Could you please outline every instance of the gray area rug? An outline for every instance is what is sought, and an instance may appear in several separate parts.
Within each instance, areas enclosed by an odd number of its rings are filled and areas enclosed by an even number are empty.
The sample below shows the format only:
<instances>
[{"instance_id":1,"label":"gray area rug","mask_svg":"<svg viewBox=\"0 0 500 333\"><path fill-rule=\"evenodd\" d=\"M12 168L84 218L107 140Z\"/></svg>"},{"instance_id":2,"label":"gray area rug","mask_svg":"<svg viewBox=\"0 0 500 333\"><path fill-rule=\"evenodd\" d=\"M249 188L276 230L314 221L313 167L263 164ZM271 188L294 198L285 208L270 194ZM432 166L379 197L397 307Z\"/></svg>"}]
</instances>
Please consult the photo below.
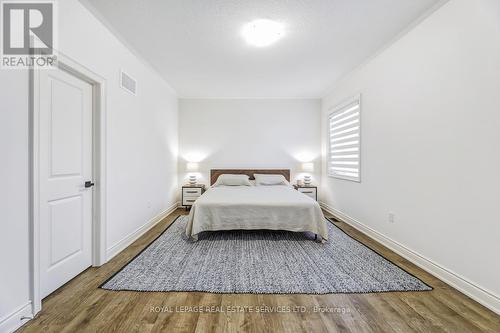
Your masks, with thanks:
<instances>
[{"instance_id":1,"label":"gray area rug","mask_svg":"<svg viewBox=\"0 0 500 333\"><path fill-rule=\"evenodd\" d=\"M310 234L279 231L234 231L202 233L196 243L185 239L184 232L187 216L181 216L144 250L113 276L101 285L102 289L115 290L154 291L198 291L216 293L267 293L274 294L289 293L312 294L385 292L392 291L420 291L433 290L428 285L384 258L369 248L349 236L333 224L328 221L329 239L325 244L315 242Z\"/></svg>"}]
</instances>

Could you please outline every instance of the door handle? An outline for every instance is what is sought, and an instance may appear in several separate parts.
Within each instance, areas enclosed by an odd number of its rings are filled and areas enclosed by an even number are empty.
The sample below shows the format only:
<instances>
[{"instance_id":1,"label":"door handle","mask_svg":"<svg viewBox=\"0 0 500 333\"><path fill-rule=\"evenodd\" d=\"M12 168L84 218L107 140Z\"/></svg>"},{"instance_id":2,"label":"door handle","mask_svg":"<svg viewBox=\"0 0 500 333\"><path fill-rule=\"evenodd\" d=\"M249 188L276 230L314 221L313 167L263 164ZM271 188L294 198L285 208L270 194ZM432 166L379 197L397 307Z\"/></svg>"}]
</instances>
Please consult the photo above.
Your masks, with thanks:
<instances>
[{"instance_id":1,"label":"door handle","mask_svg":"<svg viewBox=\"0 0 500 333\"><path fill-rule=\"evenodd\" d=\"M85 188L89 188L95 185L96 184L90 181L86 181L84 185Z\"/></svg>"}]
</instances>

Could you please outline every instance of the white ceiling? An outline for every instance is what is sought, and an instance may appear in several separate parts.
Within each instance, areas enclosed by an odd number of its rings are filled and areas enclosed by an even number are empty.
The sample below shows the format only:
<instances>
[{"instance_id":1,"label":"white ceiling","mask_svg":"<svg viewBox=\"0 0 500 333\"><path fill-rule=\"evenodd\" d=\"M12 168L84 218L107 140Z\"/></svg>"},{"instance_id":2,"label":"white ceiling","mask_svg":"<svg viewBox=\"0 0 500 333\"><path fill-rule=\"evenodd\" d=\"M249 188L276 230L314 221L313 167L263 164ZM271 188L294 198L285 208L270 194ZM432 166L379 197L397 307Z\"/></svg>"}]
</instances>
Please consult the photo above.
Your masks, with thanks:
<instances>
[{"instance_id":1,"label":"white ceiling","mask_svg":"<svg viewBox=\"0 0 500 333\"><path fill-rule=\"evenodd\" d=\"M330 86L389 42L437 4L440 0L140 0L81 0L129 46L156 69L177 92L180 97L203 98L320 98ZM244 24L258 18L266 18L285 23L286 35L275 44L268 47L258 48L247 45L241 36L241 29Z\"/></svg>"}]
</instances>

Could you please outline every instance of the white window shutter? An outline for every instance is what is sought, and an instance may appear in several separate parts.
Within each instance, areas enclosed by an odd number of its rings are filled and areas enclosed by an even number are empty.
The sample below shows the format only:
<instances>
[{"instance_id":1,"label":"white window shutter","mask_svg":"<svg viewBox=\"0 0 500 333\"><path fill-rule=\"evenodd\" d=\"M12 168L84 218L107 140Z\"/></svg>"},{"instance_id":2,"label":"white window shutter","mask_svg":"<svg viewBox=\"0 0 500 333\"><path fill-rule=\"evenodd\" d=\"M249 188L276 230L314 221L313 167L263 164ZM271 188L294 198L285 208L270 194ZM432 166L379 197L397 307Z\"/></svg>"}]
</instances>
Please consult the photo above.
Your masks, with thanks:
<instances>
[{"instance_id":1,"label":"white window shutter","mask_svg":"<svg viewBox=\"0 0 500 333\"><path fill-rule=\"evenodd\" d=\"M361 115L360 98L359 96L333 109L328 119L328 133L329 147L327 165L328 175L332 177L360 182L360 160L361 154L360 150L361 128Z\"/></svg>"}]
</instances>

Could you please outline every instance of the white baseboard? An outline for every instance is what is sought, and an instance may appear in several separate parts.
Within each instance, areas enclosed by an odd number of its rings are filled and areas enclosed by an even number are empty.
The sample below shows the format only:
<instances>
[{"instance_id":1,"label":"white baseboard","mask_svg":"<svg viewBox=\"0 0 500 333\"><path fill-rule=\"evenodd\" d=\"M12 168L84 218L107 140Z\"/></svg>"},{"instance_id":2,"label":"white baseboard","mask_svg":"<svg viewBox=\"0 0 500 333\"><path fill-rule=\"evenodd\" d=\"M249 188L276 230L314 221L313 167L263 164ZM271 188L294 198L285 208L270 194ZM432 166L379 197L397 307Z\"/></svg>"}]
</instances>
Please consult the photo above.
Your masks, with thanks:
<instances>
[{"instance_id":1,"label":"white baseboard","mask_svg":"<svg viewBox=\"0 0 500 333\"><path fill-rule=\"evenodd\" d=\"M13 332L23 325L32 318L33 318L32 307L31 301L28 302L12 312L12 313L0 319L0 332L5 333L9 332ZM25 319L20 319L23 317L28 317Z\"/></svg>"},{"instance_id":2,"label":"white baseboard","mask_svg":"<svg viewBox=\"0 0 500 333\"><path fill-rule=\"evenodd\" d=\"M153 227L163 219L170 214L179 207L179 202L177 202L172 205L154 217L118 242L109 248L106 252L106 261L112 260L111 259L126 248L145 233Z\"/></svg>"},{"instance_id":3,"label":"white baseboard","mask_svg":"<svg viewBox=\"0 0 500 333\"><path fill-rule=\"evenodd\" d=\"M344 213L321 201L320 206L331 214L365 234L421 268L431 274L453 287L474 300L500 315L500 297L492 292L485 289L470 281L456 273L438 264L418 253L397 242Z\"/></svg>"}]
</instances>

